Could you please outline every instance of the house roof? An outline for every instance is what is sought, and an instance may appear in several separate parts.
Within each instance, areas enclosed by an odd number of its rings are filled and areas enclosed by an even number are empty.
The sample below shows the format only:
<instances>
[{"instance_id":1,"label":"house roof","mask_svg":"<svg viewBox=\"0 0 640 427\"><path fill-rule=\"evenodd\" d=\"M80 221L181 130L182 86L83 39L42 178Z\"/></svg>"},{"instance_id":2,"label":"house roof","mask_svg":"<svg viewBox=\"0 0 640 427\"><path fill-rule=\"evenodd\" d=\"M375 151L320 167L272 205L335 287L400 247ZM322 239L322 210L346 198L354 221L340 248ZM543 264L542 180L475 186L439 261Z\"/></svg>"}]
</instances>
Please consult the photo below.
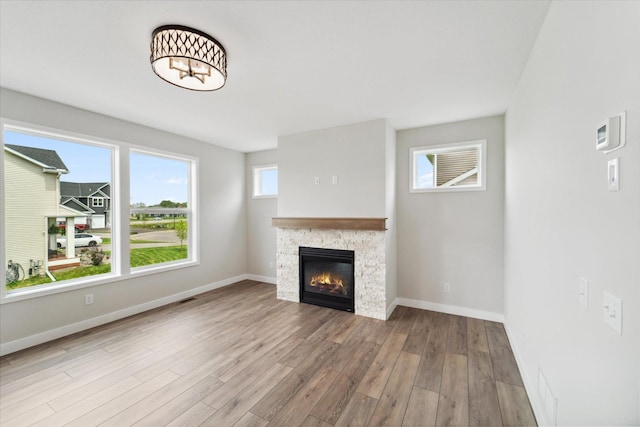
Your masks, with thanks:
<instances>
[{"instance_id":1,"label":"house roof","mask_svg":"<svg viewBox=\"0 0 640 427\"><path fill-rule=\"evenodd\" d=\"M62 196L61 205L79 212L86 213L94 213L95 211L90 208L86 205L73 197L66 197Z\"/></svg>"},{"instance_id":2,"label":"house roof","mask_svg":"<svg viewBox=\"0 0 640 427\"><path fill-rule=\"evenodd\" d=\"M110 197L110 184L107 182L92 182L86 183L70 182L60 181L60 193L62 200L66 197L73 197L77 198L86 197L90 197L99 191L99 197Z\"/></svg>"},{"instance_id":3,"label":"house roof","mask_svg":"<svg viewBox=\"0 0 640 427\"><path fill-rule=\"evenodd\" d=\"M29 147L10 144L5 144L5 147L24 158L45 168L55 170L64 173L68 173L69 171L67 167L58 155L56 151L52 150Z\"/></svg>"}]
</instances>

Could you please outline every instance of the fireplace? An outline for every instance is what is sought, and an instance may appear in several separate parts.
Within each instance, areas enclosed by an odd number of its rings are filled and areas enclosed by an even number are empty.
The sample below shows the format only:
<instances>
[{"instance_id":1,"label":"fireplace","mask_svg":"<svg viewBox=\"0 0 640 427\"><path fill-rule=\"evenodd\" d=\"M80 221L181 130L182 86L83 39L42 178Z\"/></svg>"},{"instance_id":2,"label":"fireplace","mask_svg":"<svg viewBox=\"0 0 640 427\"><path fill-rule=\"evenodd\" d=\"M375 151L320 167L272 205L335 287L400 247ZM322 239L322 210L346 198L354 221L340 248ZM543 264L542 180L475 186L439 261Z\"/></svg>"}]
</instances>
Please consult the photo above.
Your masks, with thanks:
<instances>
[{"instance_id":1,"label":"fireplace","mask_svg":"<svg viewBox=\"0 0 640 427\"><path fill-rule=\"evenodd\" d=\"M300 301L346 311L354 312L354 251L346 250L314 248L310 247L299 247L299 255Z\"/></svg>"}]
</instances>

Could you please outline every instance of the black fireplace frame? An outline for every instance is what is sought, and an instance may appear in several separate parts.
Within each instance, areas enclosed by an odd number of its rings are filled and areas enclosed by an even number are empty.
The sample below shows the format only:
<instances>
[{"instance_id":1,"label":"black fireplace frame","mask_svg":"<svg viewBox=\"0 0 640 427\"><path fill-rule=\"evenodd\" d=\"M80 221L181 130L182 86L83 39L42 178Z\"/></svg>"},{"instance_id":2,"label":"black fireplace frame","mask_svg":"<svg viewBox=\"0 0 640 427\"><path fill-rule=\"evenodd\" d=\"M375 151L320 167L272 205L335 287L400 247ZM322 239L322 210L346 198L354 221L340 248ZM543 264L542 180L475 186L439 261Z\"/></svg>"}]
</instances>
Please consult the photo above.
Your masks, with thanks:
<instances>
[{"instance_id":1,"label":"black fireplace frame","mask_svg":"<svg viewBox=\"0 0 640 427\"><path fill-rule=\"evenodd\" d=\"M300 302L322 306L350 312L355 312L355 279L354 275L355 267L355 251L335 249L329 249L309 247L299 247L299 278ZM334 260L344 263L351 264L351 282L353 287L352 292L352 297L348 298L306 291L304 285L303 257L308 257L324 260Z\"/></svg>"}]
</instances>

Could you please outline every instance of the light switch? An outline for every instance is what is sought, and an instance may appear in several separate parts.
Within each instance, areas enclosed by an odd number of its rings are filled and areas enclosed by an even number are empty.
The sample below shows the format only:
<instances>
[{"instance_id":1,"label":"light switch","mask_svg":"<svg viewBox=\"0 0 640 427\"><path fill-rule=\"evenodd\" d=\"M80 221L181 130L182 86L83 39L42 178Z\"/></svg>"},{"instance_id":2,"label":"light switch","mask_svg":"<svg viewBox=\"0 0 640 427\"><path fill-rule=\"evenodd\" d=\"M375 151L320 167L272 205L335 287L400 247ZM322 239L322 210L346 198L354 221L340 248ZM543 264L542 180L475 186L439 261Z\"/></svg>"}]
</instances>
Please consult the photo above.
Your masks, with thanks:
<instances>
[{"instance_id":1,"label":"light switch","mask_svg":"<svg viewBox=\"0 0 640 427\"><path fill-rule=\"evenodd\" d=\"M604 322L621 335L622 317L622 303L621 299L616 297L612 295L605 291L603 294L602 316Z\"/></svg>"},{"instance_id":2,"label":"light switch","mask_svg":"<svg viewBox=\"0 0 640 427\"><path fill-rule=\"evenodd\" d=\"M609 191L619 191L619 158L615 158L608 161L608 171L607 175L608 179L608 187Z\"/></svg>"},{"instance_id":3,"label":"light switch","mask_svg":"<svg viewBox=\"0 0 640 427\"><path fill-rule=\"evenodd\" d=\"M338 184L338 176L332 176L332 184Z\"/></svg>"},{"instance_id":4,"label":"light switch","mask_svg":"<svg viewBox=\"0 0 640 427\"><path fill-rule=\"evenodd\" d=\"M320 177L315 177L314 180L314 184L320 184Z\"/></svg>"}]
</instances>

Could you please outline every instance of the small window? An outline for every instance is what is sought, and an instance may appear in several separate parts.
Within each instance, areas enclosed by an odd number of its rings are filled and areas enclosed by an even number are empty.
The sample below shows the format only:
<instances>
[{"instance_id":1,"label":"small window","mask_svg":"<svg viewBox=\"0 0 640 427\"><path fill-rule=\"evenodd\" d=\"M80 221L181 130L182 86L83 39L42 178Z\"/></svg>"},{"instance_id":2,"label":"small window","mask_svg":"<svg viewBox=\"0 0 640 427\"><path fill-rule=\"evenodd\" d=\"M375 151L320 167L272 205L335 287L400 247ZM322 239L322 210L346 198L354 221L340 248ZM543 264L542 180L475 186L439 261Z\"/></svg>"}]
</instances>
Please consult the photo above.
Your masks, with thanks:
<instances>
[{"instance_id":1,"label":"small window","mask_svg":"<svg viewBox=\"0 0 640 427\"><path fill-rule=\"evenodd\" d=\"M474 141L434 146L416 147L410 149L411 173L411 179L410 192L457 191L471 191L486 190L486 175L485 171L486 159L486 140Z\"/></svg>"},{"instance_id":2,"label":"small window","mask_svg":"<svg viewBox=\"0 0 640 427\"><path fill-rule=\"evenodd\" d=\"M104 198L92 198L92 206L95 207L104 207Z\"/></svg>"},{"instance_id":3,"label":"small window","mask_svg":"<svg viewBox=\"0 0 640 427\"><path fill-rule=\"evenodd\" d=\"M277 165L265 165L261 166L253 166L253 197L277 197L278 191L278 170Z\"/></svg>"}]
</instances>

